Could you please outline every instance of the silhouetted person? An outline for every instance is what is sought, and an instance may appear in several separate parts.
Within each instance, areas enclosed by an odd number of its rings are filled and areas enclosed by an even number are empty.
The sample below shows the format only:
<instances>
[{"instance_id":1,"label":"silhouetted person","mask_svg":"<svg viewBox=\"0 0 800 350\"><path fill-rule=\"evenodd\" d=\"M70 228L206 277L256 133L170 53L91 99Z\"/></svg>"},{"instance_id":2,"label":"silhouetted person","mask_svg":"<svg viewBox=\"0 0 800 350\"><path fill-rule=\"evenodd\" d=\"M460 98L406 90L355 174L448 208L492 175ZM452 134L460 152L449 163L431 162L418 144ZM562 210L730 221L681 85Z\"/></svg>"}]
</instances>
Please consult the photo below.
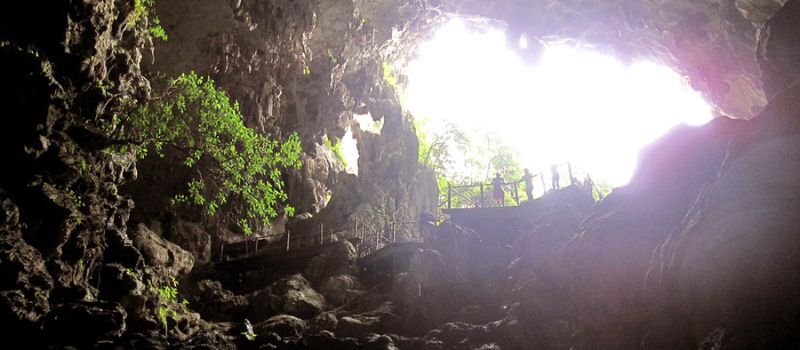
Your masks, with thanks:
<instances>
[{"instance_id":1,"label":"silhouetted person","mask_svg":"<svg viewBox=\"0 0 800 350\"><path fill-rule=\"evenodd\" d=\"M552 165L551 166L551 171L552 187L554 190L559 189L559 179L560 177L558 171L558 165L554 164Z\"/></svg>"},{"instance_id":2,"label":"silhouetted person","mask_svg":"<svg viewBox=\"0 0 800 350\"><path fill-rule=\"evenodd\" d=\"M524 175L522 176L522 180L525 184L525 190L527 197L529 201L533 199L533 193L532 195L533 187L533 176L530 172L528 168L524 168Z\"/></svg>"},{"instance_id":3,"label":"silhouetted person","mask_svg":"<svg viewBox=\"0 0 800 350\"><path fill-rule=\"evenodd\" d=\"M505 181L503 177L501 176L500 172L496 172L496 177L492 180L493 188L493 196L498 206L504 206L504 194L503 185Z\"/></svg>"}]
</instances>

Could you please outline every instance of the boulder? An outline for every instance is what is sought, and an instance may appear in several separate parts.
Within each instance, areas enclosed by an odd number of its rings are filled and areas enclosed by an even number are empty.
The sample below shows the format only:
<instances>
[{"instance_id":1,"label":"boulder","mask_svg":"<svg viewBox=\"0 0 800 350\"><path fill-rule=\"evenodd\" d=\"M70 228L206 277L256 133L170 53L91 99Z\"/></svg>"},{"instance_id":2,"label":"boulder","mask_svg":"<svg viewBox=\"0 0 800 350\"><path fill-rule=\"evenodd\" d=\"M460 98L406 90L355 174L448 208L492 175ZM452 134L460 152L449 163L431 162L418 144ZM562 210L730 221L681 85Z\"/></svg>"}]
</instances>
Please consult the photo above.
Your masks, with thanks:
<instances>
[{"instance_id":1,"label":"boulder","mask_svg":"<svg viewBox=\"0 0 800 350\"><path fill-rule=\"evenodd\" d=\"M47 316L43 323L43 330L47 337L49 342L66 345L83 345L87 346L95 344L101 340L112 340L122 335L126 329L125 319L127 315L122 306L118 303L94 302L81 302L64 304L54 308Z\"/></svg>"},{"instance_id":2,"label":"boulder","mask_svg":"<svg viewBox=\"0 0 800 350\"><path fill-rule=\"evenodd\" d=\"M310 322L312 332L329 331L334 331L338 324L338 319L333 312L325 312L313 318Z\"/></svg>"},{"instance_id":3,"label":"boulder","mask_svg":"<svg viewBox=\"0 0 800 350\"><path fill-rule=\"evenodd\" d=\"M326 278L338 274L345 274L353 272L357 257L355 247L349 242L345 240L341 240L334 243L332 247L318 256L313 258L308 264L303 275L308 277L313 282L317 283L321 282Z\"/></svg>"},{"instance_id":4,"label":"boulder","mask_svg":"<svg viewBox=\"0 0 800 350\"><path fill-rule=\"evenodd\" d=\"M366 312L339 317L335 333L337 336L352 337L362 337L371 333L385 333L395 330L401 326L401 320L395 310L394 305L390 302L386 302L374 310Z\"/></svg>"},{"instance_id":5,"label":"boulder","mask_svg":"<svg viewBox=\"0 0 800 350\"><path fill-rule=\"evenodd\" d=\"M345 304L362 293L360 284L356 278L351 275L342 274L340 275L332 276L328 278L323 282L320 290L328 302L335 306L340 306Z\"/></svg>"},{"instance_id":6,"label":"boulder","mask_svg":"<svg viewBox=\"0 0 800 350\"><path fill-rule=\"evenodd\" d=\"M347 337L345 338L340 337L338 339L331 331L322 331L316 334L312 334L307 337L308 347L310 349L342 350L358 350L362 348L356 339Z\"/></svg>"},{"instance_id":7,"label":"boulder","mask_svg":"<svg viewBox=\"0 0 800 350\"><path fill-rule=\"evenodd\" d=\"M159 266L167 268L169 272L175 275L183 275L187 274L192 270L195 260L192 254L173 243L165 240L143 224L139 224L135 230L133 230L132 238L134 245L142 254L147 264L153 266Z\"/></svg>"},{"instance_id":8,"label":"boulder","mask_svg":"<svg viewBox=\"0 0 800 350\"><path fill-rule=\"evenodd\" d=\"M240 320L245 313L249 310L250 303L246 296L236 295L232 292L224 288L219 281L203 280L196 284L195 291L190 295L189 299L193 309L199 310L202 316L206 319L216 321L231 321Z\"/></svg>"},{"instance_id":9,"label":"boulder","mask_svg":"<svg viewBox=\"0 0 800 350\"><path fill-rule=\"evenodd\" d=\"M200 224L179 219L171 228L169 234L169 239L193 255L198 262L208 263L211 259L211 235L202 228Z\"/></svg>"},{"instance_id":10,"label":"boulder","mask_svg":"<svg viewBox=\"0 0 800 350\"><path fill-rule=\"evenodd\" d=\"M311 287L308 281L301 274L296 274L277 281L264 290L251 294L249 299L255 319L262 319L271 315L282 313L306 319L314 317L324 311L326 305L325 298Z\"/></svg>"},{"instance_id":11,"label":"boulder","mask_svg":"<svg viewBox=\"0 0 800 350\"><path fill-rule=\"evenodd\" d=\"M367 350L399 350L395 345L393 339L387 335L375 334L370 334L361 339L361 348Z\"/></svg>"},{"instance_id":12,"label":"boulder","mask_svg":"<svg viewBox=\"0 0 800 350\"><path fill-rule=\"evenodd\" d=\"M306 322L296 317L290 315L282 314L281 315L277 315L270 318L253 326L254 332L257 336L265 335L269 333L274 333L282 337L292 337L299 338L303 336L307 328Z\"/></svg>"}]
</instances>

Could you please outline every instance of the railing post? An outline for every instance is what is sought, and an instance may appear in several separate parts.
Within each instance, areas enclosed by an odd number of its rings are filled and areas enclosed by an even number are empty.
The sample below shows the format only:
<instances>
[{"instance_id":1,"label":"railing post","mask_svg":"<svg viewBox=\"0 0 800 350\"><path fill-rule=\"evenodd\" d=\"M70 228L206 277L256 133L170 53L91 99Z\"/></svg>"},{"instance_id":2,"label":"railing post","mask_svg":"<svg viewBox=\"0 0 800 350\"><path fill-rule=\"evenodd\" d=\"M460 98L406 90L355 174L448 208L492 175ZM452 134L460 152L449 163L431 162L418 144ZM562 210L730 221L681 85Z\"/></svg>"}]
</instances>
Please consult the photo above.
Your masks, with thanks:
<instances>
[{"instance_id":1,"label":"railing post","mask_svg":"<svg viewBox=\"0 0 800 350\"><path fill-rule=\"evenodd\" d=\"M448 184L447 204L448 209L449 209L453 208L451 207L452 189L450 184Z\"/></svg>"},{"instance_id":2,"label":"railing post","mask_svg":"<svg viewBox=\"0 0 800 350\"><path fill-rule=\"evenodd\" d=\"M567 162L568 168L568 174L570 178L570 181L571 185L575 185L572 167L571 162Z\"/></svg>"},{"instance_id":3,"label":"railing post","mask_svg":"<svg viewBox=\"0 0 800 350\"><path fill-rule=\"evenodd\" d=\"M286 237L286 251L289 251L290 249L290 232L291 231L287 230Z\"/></svg>"},{"instance_id":4,"label":"railing post","mask_svg":"<svg viewBox=\"0 0 800 350\"><path fill-rule=\"evenodd\" d=\"M481 208L485 206L484 197L484 183L481 182L480 185L480 206Z\"/></svg>"},{"instance_id":5,"label":"railing post","mask_svg":"<svg viewBox=\"0 0 800 350\"><path fill-rule=\"evenodd\" d=\"M320 244L323 244L324 240L324 224L322 223L320 223Z\"/></svg>"},{"instance_id":6,"label":"railing post","mask_svg":"<svg viewBox=\"0 0 800 350\"><path fill-rule=\"evenodd\" d=\"M220 256L219 261L222 262L224 257L224 248L225 244L223 241L220 246Z\"/></svg>"},{"instance_id":7,"label":"railing post","mask_svg":"<svg viewBox=\"0 0 800 350\"><path fill-rule=\"evenodd\" d=\"M546 189L546 184L543 173L544 172L540 172L539 174L542 184L542 186L543 194L547 192Z\"/></svg>"}]
</instances>

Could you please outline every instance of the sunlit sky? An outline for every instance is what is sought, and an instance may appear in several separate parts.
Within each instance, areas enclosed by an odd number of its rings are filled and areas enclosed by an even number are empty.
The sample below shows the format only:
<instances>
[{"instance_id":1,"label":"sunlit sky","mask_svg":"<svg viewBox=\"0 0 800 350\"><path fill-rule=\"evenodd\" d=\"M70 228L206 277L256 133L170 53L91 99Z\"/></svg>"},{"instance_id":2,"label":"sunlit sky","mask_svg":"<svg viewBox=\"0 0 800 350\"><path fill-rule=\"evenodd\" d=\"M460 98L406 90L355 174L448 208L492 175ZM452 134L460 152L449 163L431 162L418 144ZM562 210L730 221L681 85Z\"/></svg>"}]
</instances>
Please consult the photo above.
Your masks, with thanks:
<instances>
[{"instance_id":1,"label":"sunlit sky","mask_svg":"<svg viewBox=\"0 0 800 350\"><path fill-rule=\"evenodd\" d=\"M536 67L526 66L514 52L507 48L504 34L500 31L477 32L469 29L462 21L455 19L442 26L429 41L421 46L415 59L407 67L408 84L405 91L406 105L415 118L428 118L427 132L435 131L446 119L456 123L468 131L475 131L474 139L487 139L481 133L489 132L500 136L506 144L519 151L522 165L536 172L549 169L549 164L571 161L590 173L595 180L604 180L615 186L627 184L635 167L638 151L677 124L701 125L712 119L712 110L699 94L688 87L683 77L665 66L643 61L626 66L614 58L590 51L566 46L547 46Z\"/></svg>"}]
</instances>

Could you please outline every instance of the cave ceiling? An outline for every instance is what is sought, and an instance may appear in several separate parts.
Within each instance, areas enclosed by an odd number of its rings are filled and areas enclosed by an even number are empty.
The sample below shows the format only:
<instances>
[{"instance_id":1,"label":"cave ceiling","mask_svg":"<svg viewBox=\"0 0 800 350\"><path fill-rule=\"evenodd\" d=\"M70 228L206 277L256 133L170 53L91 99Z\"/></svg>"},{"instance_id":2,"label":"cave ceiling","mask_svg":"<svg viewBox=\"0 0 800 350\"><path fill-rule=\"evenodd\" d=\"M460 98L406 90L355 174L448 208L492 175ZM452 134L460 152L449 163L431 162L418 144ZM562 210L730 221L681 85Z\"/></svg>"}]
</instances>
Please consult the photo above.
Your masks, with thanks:
<instances>
[{"instance_id":1,"label":"cave ceiling","mask_svg":"<svg viewBox=\"0 0 800 350\"><path fill-rule=\"evenodd\" d=\"M525 50L511 45L527 62L535 63L544 45L564 42L612 55L625 62L646 59L666 64L685 75L693 88L702 92L721 114L741 119L753 118L766 103L755 53L757 31L787 0L490 0L379 0L321 1L316 0L236 1L197 0L190 2L163 0L157 4L171 37L168 43L160 43L155 66L157 70L172 73L193 69L213 75L242 105L245 115L255 116L247 123L261 130L299 130L301 134L314 135L313 142L322 134L343 135L352 113L372 112L377 119L393 96L381 87L381 62L394 62L399 68L413 58L415 47L429 37L439 24L452 17L461 17L474 24L504 28L511 43L523 34L531 44ZM301 78L306 66L312 79Z\"/></svg>"},{"instance_id":2,"label":"cave ceiling","mask_svg":"<svg viewBox=\"0 0 800 350\"><path fill-rule=\"evenodd\" d=\"M639 59L649 59L669 65L689 78L692 87L702 92L723 114L742 119L748 119L756 115L766 102L760 83L761 79L755 56L757 30L784 4L785 0L641 0L535 0L531 1L509 0L482 1L472 0L444 0L428 2L444 13L491 18L506 23L508 35L515 39L521 34L545 44L566 41L610 54L626 62ZM542 46L530 45L527 50L517 49L523 56L534 62Z\"/></svg>"}]
</instances>

